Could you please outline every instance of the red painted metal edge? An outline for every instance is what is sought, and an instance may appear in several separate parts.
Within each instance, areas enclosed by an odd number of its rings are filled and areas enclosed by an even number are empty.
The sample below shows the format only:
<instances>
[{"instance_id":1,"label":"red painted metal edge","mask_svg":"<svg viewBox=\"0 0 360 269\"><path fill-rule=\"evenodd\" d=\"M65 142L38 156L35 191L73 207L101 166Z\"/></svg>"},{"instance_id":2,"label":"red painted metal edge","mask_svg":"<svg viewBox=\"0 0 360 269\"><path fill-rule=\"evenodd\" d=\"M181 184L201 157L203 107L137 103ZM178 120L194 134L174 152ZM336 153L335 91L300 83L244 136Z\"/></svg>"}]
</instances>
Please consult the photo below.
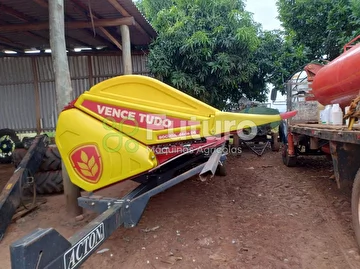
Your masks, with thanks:
<instances>
[{"instance_id":1,"label":"red painted metal edge","mask_svg":"<svg viewBox=\"0 0 360 269\"><path fill-rule=\"evenodd\" d=\"M282 120L287 119L294 117L297 113L297 111L290 111L288 112L280 113L280 116Z\"/></svg>"}]
</instances>

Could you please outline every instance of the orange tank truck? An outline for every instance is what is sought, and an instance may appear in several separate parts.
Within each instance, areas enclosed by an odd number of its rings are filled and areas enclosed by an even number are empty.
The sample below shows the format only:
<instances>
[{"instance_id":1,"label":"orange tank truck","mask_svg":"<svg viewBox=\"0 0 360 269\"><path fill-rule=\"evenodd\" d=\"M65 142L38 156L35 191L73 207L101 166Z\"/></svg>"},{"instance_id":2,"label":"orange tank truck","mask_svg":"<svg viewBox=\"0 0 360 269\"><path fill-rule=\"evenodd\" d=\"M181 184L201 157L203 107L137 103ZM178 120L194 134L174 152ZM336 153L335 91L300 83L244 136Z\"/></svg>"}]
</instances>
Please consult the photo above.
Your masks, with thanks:
<instances>
[{"instance_id":1,"label":"orange tank truck","mask_svg":"<svg viewBox=\"0 0 360 269\"><path fill-rule=\"evenodd\" d=\"M323 65L311 63L305 67L309 80L313 82L311 86L312 90L311 92L314 96L314 99L323 105L329 105L338 103L343 108L350 105L351 101L359 95L360 87L360 70L359 66L360 60L360 43L354 45L350 45L360 39L360 35L344 46L344 52L339 56L327 64Z\"/></svg>"}]
</instances>

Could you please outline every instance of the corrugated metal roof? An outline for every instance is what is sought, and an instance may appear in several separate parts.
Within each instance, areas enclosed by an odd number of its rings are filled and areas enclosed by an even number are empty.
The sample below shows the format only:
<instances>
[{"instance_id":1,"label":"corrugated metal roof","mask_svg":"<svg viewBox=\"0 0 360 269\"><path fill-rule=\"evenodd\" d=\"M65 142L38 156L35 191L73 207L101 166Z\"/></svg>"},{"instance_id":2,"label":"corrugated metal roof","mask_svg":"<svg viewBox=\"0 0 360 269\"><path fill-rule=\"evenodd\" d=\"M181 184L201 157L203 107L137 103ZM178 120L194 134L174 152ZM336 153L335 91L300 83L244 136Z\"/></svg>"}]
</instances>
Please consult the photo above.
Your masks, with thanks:
<instances>
[{"instance_id":1,"label":"corrugated metal roof","mask_svg":"<svg viewBox=\"0 0 360 269\"><path fill-rule=\"evenodd\" d=\"M156 37L157 34L153 27L152 27L150 23L137 8L133 1L129 0L118 0L118 2L122 2L122 6L131 14L135 17L135 19L145 30L150 36L155 37Z\"/></svg>"},{"instance_id":2,"label":"corrugated metal roof","mask_svg":"<svg viewBox=\"0 0 360 269\"><path fill-rule=\"evenodd\" d=\"M91 22L90 15L91 13L94 19L117 19L127 17L133 17L136 23L130 26L130 35L133 48L138 47L147 47L152 39L156 38L157 33L146 19L137 8L135 4L132 0L64 0L65 8L65 22L71 22L82 21ZM48 4L48 0L0 0L0 27L18 25L26 25L34 23L48 22L49 18ZM79 29L65 29L66 41L67 46L70 50L76 47L103 47L107 50L119 50L115 44L109 39L109 35L113 36L121 44L120 27L116 26L111 27L104 27L107 32L106 34L98 27L95 28L95 35L93 28ZM28 31L21 30L10 32L0 31L0 50L4 49L21 51L32 48L43 50L50 47L49 36L49 29Z\"/></svg>"}]
</instances>

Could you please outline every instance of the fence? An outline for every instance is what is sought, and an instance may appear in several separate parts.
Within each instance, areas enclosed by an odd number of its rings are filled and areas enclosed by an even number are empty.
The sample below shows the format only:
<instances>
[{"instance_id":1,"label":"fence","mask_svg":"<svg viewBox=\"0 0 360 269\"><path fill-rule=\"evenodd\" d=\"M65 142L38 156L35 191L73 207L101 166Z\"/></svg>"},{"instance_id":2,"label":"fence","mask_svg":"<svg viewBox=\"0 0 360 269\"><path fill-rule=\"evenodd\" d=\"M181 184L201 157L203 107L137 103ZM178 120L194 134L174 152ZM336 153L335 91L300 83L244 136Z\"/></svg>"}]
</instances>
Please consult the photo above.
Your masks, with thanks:
<instances>
[{"instance_id":1,"label":"fence","mask_svg":"<svg viewBox=\"0 0 360 269\"><path fill-rule=\"evenodd\" d=\"M0 128L10 128L20 133L33 132L50 132L55 130L57 116L57 112L55 94L55 81L52 63L52 58L49 56L41 56L37 57L8 57L0 58ZM123 74L122 55L75 55L68 58L71 79L73 90L73 99L88 89L93 85L99 82L112 77ZM133 74L149 75L146 66L147 55L132 55Z\"/></svg>"}]
</instances>

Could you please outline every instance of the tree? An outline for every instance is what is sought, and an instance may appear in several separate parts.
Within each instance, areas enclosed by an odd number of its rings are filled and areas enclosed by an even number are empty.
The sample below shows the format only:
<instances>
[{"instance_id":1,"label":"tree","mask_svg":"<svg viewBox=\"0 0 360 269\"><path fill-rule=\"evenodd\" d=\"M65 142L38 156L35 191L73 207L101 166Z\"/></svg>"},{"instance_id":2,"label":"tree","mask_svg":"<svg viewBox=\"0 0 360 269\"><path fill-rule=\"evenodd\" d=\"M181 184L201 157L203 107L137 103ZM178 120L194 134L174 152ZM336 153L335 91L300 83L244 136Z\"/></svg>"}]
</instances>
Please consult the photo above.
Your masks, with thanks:
<instances>
[{"instance_id":1,"label":"tree","mask_svg":"<svg viewBox=\"0 0 360 269\"><path fill-rule=\"evenodd\" d=\"M261 77L255 54L262 42L258 35L260 31L259 25L255 24L250 13L245 11L243 2L239 0L174 0L174 4L169 8L162 8L158 11L153 11L148 14L156 14L156 16L149 19L158 33L157 39L151 44L148 59L148 65L151 72L159 79L203 101L220 109L224 108L228 100L236 102L243 96L253 99L263 99L266 87L265 82ZM143 4L146 4L147 0L143 0Z\"/></svg>"},{"instance_id":2,"label":"tree","mask_svg":"<svg viewBox=\"0 0 360 269\"><path fill-rule=\"evenodd\" d=\"M138 8L147 18L152 24L153 19L155 19L157 15L161 10L169 8L175 4L175 0L139 0L135 2Z\"/></svg>"},{"instance_id":3,"label":"tree","mask_svg":"<svg viewBox=\"0 0 360 269\"><path fill-rule=\"evenodd\" d=\"M277 89L284 93L284 88L280 85L289 79L294 73L303 69L304 65L314 61L333 60L342 53L343 46L356 36L360 34L360 2L357 0L324 0L320 1L300 0L277 0L277 4L280 20L284 29L282 45L274 63L276 67L273 72L271 80Z\"/></svg>"},{"instance_id":4,"label":"tree","mask_svg":"<svg viewBox=\"0 0 360 269\"><path fill-rule=\"evenodd\" d=\"M259 69L257 73L257 80L262 82L271 84L274 88L278 89L281 93L285 92L284 84L290 77L307 63L310 61L306 56L304 47L300 46L294 46L292 40L286 37L284 32L279 30L273 31L263 31L260 36L261 40L261 44L254 55L254 60L257 64Z\"/></svg>"},{"instance_id":5,"label":"tree","mask_svg":"<svg viewBox=\"0 0 360 269\"><path fill-rule=\"evenodd\" d=\"M343 45L356 36L360 34L360 20L359 22L360 5L358 0L324 0L320 1L306 0L278 0L277 3L280 19L288 37L292 39L295 47L303 46L306 53L307 58L314 59L319 59L325 56L329 60L336 58L341 52Z\"/></svg>"},{"instance_id":6,"label":"tree","mask_svg":"<svg viewBox=\"0 0 360 269\"><path fill-rule=\"evenodd\" d=\"M359 23L360 17L360 1L356 0L350 0L353 13L352 16L352 20L356 22L354 23Z\"/></svg>"}]
</instances>

